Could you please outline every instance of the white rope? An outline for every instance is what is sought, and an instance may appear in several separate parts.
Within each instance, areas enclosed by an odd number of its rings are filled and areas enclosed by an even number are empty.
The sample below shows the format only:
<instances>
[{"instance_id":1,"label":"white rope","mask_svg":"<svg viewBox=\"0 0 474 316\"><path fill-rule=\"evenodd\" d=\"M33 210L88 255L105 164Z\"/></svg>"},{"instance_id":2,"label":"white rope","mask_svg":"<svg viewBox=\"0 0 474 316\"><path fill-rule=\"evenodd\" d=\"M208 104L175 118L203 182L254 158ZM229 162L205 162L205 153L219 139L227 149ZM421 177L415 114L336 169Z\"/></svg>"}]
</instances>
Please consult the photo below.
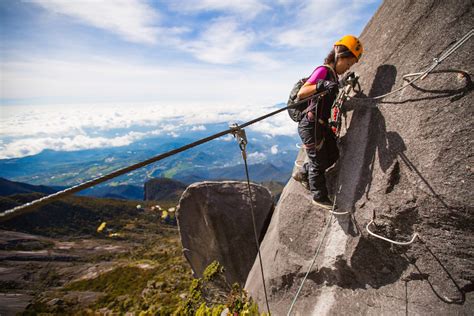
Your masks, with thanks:
<instances>
[{"instance_id":1,"label":"white rope","mask_svg":"<svg viewBox=\"0 0 474 316\"><path fill-rule=\"evenodd\" d=\"M419 237L418 233L415 233L410 241L406 242L401 242L392 240L382 236L376 234L371 231L370 231L369 227L374 221L374 219L373 219L367 224L366 228L367 232L371 235L379 239L389 242L393 244L400 245L408 245L414 242L417 237Z\"/></svg>"}]
</instances>

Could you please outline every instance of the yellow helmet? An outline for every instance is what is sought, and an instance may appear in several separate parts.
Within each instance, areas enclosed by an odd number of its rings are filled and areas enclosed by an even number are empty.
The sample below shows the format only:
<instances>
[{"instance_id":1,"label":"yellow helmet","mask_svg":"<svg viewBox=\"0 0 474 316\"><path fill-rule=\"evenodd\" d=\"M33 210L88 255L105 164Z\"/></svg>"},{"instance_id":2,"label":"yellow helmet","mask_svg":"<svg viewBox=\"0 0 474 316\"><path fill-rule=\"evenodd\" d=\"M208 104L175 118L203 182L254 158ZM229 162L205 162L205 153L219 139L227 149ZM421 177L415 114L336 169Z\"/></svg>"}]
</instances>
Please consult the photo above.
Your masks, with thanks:
<instances>
[{"instance_id":1,"label":"yellow helmet","mask_svg":"<svg viewBox=\"0 0 474 316\"><path fill-rule=\"evenodd\" d=\"M363 52L363 47L361 43L357 37L350 35L345 35L338 41L334 44L334 46L339 45L344 46L351 51L354 56L356 57L356 58L358 62Z\"/></svg>"}]
</instances>

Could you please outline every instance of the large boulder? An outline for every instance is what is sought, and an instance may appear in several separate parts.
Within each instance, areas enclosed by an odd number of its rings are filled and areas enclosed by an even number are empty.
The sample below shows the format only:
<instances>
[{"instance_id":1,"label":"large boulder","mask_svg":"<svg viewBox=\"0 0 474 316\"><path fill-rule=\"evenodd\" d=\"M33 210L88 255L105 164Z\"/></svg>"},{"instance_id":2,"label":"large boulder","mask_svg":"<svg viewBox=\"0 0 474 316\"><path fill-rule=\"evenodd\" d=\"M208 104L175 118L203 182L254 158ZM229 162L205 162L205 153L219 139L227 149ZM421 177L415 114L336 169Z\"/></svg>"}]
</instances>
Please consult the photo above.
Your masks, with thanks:
<instances>
[{"instance_id":1,"label":"large boulder","mask_svg":"<svg viewBox=\"0 0 474 316\"><path fill-rule=\"evenodd\" d=\"M353 215L334 216L311 205L308 193L300 184L290 179L282 194L261 247L271 311L275 315L286 314L320 241L327 221L331 222L321 250L293 310L294 315L342 315L347 313L369 315L468 315L474 310L474 219L472 191L473 178L472 165L473 160L472 127L474 122L472 85L474 37L442 63L433 74L381 102L354 99L348 102L347 126L340 143L341 157L336 168L337 175L329 180L330 191L342 187L337 199L339 211L350 211ZM394 1L384 2L364 30L361 37L365 50L362 60L354 69L361 76L362 98L380 95L402 86L403 75L424 70L451 45L472 29L474 18L472 2L452 0ZM254 298L264 307L263 287L258 279L260 268L256 260L245 285ZM408 241L416 232L421 236L408 246L395 245L370 235L366 228L375 215L375 225L371 224L370 229L379 235L398 241Z\"/></svg>"},{"instance_id":2,"label":"large boulder","mask_svg":"<svg viewBox=\"0 0 474 316\"><path fill-rule=\"evenodd\" d=\"M246 182L227 181L219 182L206 181L193 184L188 187L181 197L177 211L178 225L182 243L184 255L190 264L196 277L201 277L206 267L216 259L225 269L225 276L229 282L237 282L243 286L257 253L250 207L248 196L248 187ZM262 240L269 222L273 209L273 202L271 194L265 187L255 184L251 184L252 198L258 237Z\"/></svg>"}]
</instances>

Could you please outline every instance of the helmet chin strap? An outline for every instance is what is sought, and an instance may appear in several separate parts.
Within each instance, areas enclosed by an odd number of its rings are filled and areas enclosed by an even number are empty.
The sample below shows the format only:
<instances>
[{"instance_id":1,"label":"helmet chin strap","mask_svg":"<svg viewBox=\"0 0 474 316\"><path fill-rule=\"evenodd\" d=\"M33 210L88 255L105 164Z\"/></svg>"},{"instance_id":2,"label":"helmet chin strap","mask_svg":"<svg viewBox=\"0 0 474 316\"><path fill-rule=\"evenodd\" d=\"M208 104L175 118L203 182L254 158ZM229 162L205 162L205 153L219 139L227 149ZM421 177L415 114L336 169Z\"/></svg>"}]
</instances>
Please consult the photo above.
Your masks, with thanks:
<instances>
[{"instance_id":1,"label":"helmet chin strap","mask_svg":"<svg viewBox=\"0 0 474 316\"><path fill-rule=\"evenodd\" d=\"M334 68L334 74L335 72L336 76L338 76L336 68L337 67L337 63L339 55L339 48L338 46L334 46L335 53Z\"/></svg>"}]
</instances>

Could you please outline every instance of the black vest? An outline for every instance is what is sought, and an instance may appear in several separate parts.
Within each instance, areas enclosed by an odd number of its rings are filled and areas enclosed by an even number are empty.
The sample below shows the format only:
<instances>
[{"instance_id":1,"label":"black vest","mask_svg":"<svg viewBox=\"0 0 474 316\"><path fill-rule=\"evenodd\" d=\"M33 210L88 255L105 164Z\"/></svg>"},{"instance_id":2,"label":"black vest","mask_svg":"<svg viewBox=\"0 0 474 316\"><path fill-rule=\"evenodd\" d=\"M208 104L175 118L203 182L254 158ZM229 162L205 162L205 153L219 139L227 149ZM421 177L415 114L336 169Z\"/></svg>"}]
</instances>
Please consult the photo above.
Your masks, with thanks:
<instances>
[{"instance_id":1,"label":"black vest","mask_svg":"<svg viewBox=\"0 0 474 316\"><path fill-rule=\"evenodd\" d=\"M318 99L317 105L313 108L313 112L317 114L317 118L323 120L326 124L331 115L331 108L333 103L337 96L338 91L334 90L330 93L329 93ZM326 78L325 76L324 80L332 81L338 83L337 78L334 71L328 66L324 65L320 67L326 67L327 71Z\"/></svg>"},{"instance_id":2,"label":"black vest","mask_svg":"<svg viewBox=\"0 0 474 316\"><path fill-rule=\"evenodd\" d=\"M315 134L316 144L319 144L323 138L327 135L328 132L332 132L328 125L328 121L331 116L331 109L334 102L336 98L338 93L337 88L331 92L317 99L316 105L312 105L312 111L315 115L317 121L316 125ZM326 76L324 80L332 81L337 83L338 81L337 76L331 67L326 65L322 66L327 68L327 72Z\"/></svg>"}]
</instances>

